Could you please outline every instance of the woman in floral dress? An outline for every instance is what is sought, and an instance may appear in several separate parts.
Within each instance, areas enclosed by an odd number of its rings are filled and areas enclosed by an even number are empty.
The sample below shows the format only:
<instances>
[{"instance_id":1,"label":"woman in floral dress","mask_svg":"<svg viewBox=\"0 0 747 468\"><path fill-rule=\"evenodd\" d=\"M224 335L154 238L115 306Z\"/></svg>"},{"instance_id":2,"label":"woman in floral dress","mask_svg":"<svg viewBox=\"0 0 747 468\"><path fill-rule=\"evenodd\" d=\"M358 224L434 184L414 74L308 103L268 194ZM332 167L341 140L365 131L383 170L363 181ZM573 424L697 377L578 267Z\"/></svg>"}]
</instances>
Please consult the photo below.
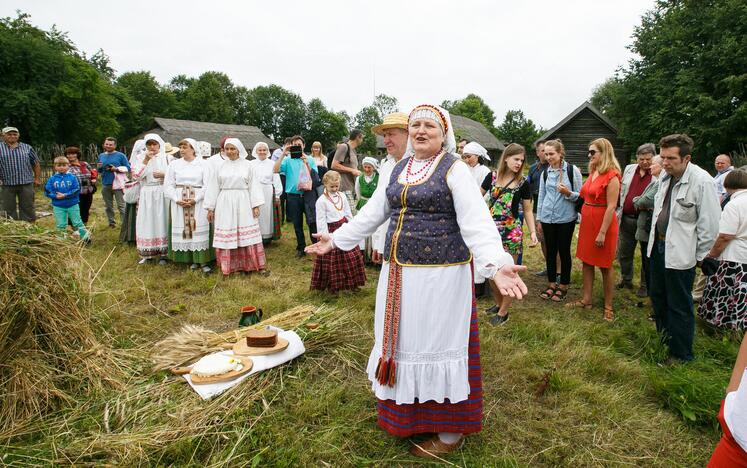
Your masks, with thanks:
<instances>
[{"instance_id":1,"label":"woman in floral dress","mask_svg":"<svg viewBox=\"0 0 747 468\"><path fill-rule=\"evenodd\" d=\"M501 237L504 250L513 256L515 262L522 253L523 247L523 229L521 217L522 211L530 230L531 242L530 247L536 246L537 242L535 221L531 206L532 195L530 185L522 175L525 162L525 150L521 145L513 143L508 145L502 154L498 164L498 169L493 175L492 180L486 179L481 187L483 194L489 193L490 212ZM491 282L491 291L496 304L485 311L491 314L496 314L489 319L492 325L501 325L509 321L508 309L512 301L510 297L502 296Z\"/></svg>"}]
</instances>

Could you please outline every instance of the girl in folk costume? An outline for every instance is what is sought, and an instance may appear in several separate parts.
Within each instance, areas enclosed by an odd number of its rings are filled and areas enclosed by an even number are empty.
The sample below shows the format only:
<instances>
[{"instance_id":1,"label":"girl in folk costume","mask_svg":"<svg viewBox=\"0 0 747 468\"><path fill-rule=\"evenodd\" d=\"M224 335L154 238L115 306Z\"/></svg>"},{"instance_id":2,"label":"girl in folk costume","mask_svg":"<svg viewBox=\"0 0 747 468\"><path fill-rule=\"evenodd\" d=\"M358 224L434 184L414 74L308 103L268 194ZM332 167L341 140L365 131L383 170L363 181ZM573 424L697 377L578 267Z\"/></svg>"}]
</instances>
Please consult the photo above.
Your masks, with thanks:
<instances>
[{"instance_id":1,"label":"girl in folk costume","mask_svg":"<svg viewBox=\"0 0 747 468\"><path fill-rule=\"evenodd\" d=\"M355 290L364 285L366 279L364 261L360 249L357 245L355 248L345 251L334 249L323 255L318 255L315 260L312 272L311 290L327 290L333 293L343 290ZM339 191L342 176L336 171L329 171L323 176L324 194L316 201L316 220L318 232L328 234L334 232L345 223L352 220L353 216L347 197Z\"/></svg>"},{"instance_id":2,"label":"girl in folk costume","mask_svg":"<svg viewBox=\"0 0 747 468\"><path fill-rule=\"evenodd\" d=\"M204 205L208 212L208 220L214 223L214 238L213 245L216 250L216 258L224 277L236 271L250 272L255 271L266 273L266 261L258 219L260 215L260 208L265 202L262 192L261 184L257 180L250 162L246 159L248 155L242 143L236 138L229 138L225 141L224 150L226 159L211 170Z\"/></svg>"},{"instance_id":3,"label":"girl in folk costume","mask_svg":"<svg viewBox=\"0 0 747 468\"><path fill-rule=\"evenodd\" d=\"M484 181L481 187L482 193L488 193L489 197L490 212L503 242L503 249L512 255L515 263L523 250L523 224L520 214L524 212L530 232L531 240L530 248L537 245L536 228L531 204L532 196L530 185L522 175L526 156L524 147L515 143L507 145L501 156L496 173ZM497 314L490 318L490 323L494 325L502 325L508 321L508 309L512 301L510 297L503 297L492 283L490 288L494 299L494 305L486 311L490 314ZM465 146L465 155L469 145Z\"/></svg>"},{"instance_id":4,"label":"girl in folk costume","mask_svg":"<svg viewBox=\"0 0 747 468\"><path fill-rule=\"evenodd\" d=\"M384 190L378 190L354 219L331 234L319 234L320 241L306 250L323 255L335 248L349 250L375 231L384 220L390 219L376 299L375 344L368 361L367 372L378 401L378 424L391 434L403 437L421 433L437 433L435 437L412 447L411 454L424 457L438 456L458 449L465 435L482 429L482 391L476 305L473 289L473 269L495 282L503 296L522 298L527 288L517 274L526 268L514 265L511 255L503 251L500 237L468 168L454 153L456 144L448 112L436 105L420 105L411 112L408 123L410 145L405 157L395 165Z\"/></svg>"},{"instance_id":5,"label":"girl in folk costume","mask_svg":"<svg viewBox=\"0 0 747 468\"><path fill-rule=\"evenodd\" d=\"M146 149L142 159L138 159L132 167L133 178L139 179L141 186L136 219L136 246L141 257L140 264L146 263L150 259L160 258L159 264L165 265L168 251L168 200L164 197L163 184L169 161L168 157L165 152L165 144L158 134L147 134L144 138Z\"/></svg>"},{"instance_id":6,"label":"girl in folk costume","mask_svg":"<svg viewBox=\"0 0 747 468\"><path fill-rule=\"evenodd\" d=\"M191 264L191 269L195 270L201 267L204 273L208 273L212 270L209 265L215 258L210 240L210 226L207 219L207 212L202 205L209 177L208 165L198 154L199 143L190 138L186 138L179 143L181 157L170 164L166 174L164 189L165 196L170 200L171 227L169 241L169 258L174 262Z\"/></svg>"},{"instance_id":7,"label":"girl in folk costume","mask_svg":"<svg viewBox=\"0 0 747 468\"><path fill-rule=\"evenodd\" d=\"M250 161L252 167L257 181L261 184L265 202L260 209L259 223L263 244L267 245L275 238L276 230L276 222L279 231L279 220L275 218L276 209L274 208L279 204L283 189L279 175L273 171L274 163L269 157L270 153L269 146L263 142L258 142L254 147L252 151L252 156L256 158Z\"/></svg>"},{"instance_id":8,"label":"girl in folk costume","mask_svg":"<svg viewBox=\"0 0 747 468\"><path fill-rule=\"evenodd\" d=\"M125 203L125 215L122 221L118 240L122 243L127 243L132 244L136 243L136 222L138 202L134 203ZM145 140L139 139L134 144L130 156L129 161L131 168L135 167L136 163L142 164L146 152ZM135 180L137 178L132 173L132 179Z\"/></svg>"},{"instance_id":9,"label":"girl in folk costume","mask_svg":"<svg viewBox=\"0 0 747 468\"><path fill-rule=\"evenodd\" d=\"M376 189L379 181L378 166L378 162L375 158L368 156L362 160L363 173L356 178L355 185L355 193L358 200L356 206L357 212L361 209L371 197ZM367 237L363 246L364 257L365 263L374 263L381 264L381 258L374 258L372 237Z\"/></svg>"}]
</instances>

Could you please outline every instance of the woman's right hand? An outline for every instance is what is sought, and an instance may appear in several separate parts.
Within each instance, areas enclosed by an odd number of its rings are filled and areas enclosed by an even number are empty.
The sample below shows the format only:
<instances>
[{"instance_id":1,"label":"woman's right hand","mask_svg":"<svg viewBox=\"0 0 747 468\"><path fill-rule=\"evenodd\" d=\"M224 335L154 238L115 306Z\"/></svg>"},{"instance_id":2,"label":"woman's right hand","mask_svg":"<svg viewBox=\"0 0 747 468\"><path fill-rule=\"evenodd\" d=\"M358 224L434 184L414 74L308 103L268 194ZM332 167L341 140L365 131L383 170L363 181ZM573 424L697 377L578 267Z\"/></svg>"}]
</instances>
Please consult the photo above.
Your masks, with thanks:
<instances>
[{"instance_id":1,"label":"woman's right hand","mask_svg":"<svg viewBox=\"0 0 747 468\"><path fill-rule=\"evenodd\" d=\"M569 196L571 193L570 189L563 183L559 183L557 186L557 191L561 194L565 196Z\"/></svg>"},{"instance_id":2,"label":"woman's right hand","mask_svg":"<svg viewBox=\"0 0 747 468\"><path fill-rule=\"evenodd\" d=\"M319 240L312 245L305 248L305 253L311 253L319 255L323 255L333 250L333 245L331 236L327 233L320 233L312 235Z\"/></svg>"},{"instance_id":3,"label":"woman's right hand","mask_svg":"<svg viewBox=\"0 0 747 468\"><path fill-rule=\"evenodd\" d=\"M210 224L214 222L215 215L214 217L214 210L210 210L209 208L207 215L207 218Z\"/></svg>"}]
</instances>

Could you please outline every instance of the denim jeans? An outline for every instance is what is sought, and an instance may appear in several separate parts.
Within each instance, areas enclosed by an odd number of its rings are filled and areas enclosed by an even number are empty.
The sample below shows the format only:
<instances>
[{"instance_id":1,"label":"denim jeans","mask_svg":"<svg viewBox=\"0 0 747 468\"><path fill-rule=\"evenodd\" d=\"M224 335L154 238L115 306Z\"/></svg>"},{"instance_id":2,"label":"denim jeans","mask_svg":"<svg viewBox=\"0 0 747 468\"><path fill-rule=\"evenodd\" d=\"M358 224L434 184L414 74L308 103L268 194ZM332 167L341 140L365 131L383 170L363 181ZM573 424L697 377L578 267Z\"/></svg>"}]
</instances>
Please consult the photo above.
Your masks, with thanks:
<instances>
[{"instance_id":1,"label":"denim jeans","mask_svg":"<svg viewBox=\"0 0 747 468\"><path fill-rule=\"evenodd\" d=\"M695 274L695 267L685 270L670 269L665 267L665 241L656 240L654 244L650 258L650 276L651 282L649 291L654 311L657 330L662 336L669 349L670 356L686 361L693 360L693 345L695 326L695 320L693 308L693 301L691 293Z\"/></svg>"}]
</instances>

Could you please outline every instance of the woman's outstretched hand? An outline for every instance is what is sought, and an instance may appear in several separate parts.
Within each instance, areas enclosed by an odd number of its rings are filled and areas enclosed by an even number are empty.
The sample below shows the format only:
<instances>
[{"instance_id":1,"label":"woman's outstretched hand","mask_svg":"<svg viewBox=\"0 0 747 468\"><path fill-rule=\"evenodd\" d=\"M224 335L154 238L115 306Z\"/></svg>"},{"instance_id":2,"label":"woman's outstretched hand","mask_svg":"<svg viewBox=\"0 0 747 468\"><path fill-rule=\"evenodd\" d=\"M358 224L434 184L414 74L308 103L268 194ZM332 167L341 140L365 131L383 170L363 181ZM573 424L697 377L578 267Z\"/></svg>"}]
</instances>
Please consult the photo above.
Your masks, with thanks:
<instances>
[{"instance_id":1,"label":"woman's outstretched hand","mask_svg":"<svg viewBox=\"0 0 747 468\"><path fill-rule=\"evenodd\" d=\"M513 298L520 299L527 294L528 290L522 279L519 277L518 273L526 271L527 267L525 266L513 265L506 265L499 269L492 279L501 294Z\"/></svg>"},{"instance_id":2,"label":"woman's outstretched hand","mask_svg":"<svg viewBox=\"0 0 747 468\"><path fill-rule=\"evenodd\" d=\"M319 255L323 255L333 250L333 245L331 236L327 233L319 233L312 236L318 239L318 241L312 245L306 247L305 250L306 253L311 253Z\"/></svg>"}]
</instances>

